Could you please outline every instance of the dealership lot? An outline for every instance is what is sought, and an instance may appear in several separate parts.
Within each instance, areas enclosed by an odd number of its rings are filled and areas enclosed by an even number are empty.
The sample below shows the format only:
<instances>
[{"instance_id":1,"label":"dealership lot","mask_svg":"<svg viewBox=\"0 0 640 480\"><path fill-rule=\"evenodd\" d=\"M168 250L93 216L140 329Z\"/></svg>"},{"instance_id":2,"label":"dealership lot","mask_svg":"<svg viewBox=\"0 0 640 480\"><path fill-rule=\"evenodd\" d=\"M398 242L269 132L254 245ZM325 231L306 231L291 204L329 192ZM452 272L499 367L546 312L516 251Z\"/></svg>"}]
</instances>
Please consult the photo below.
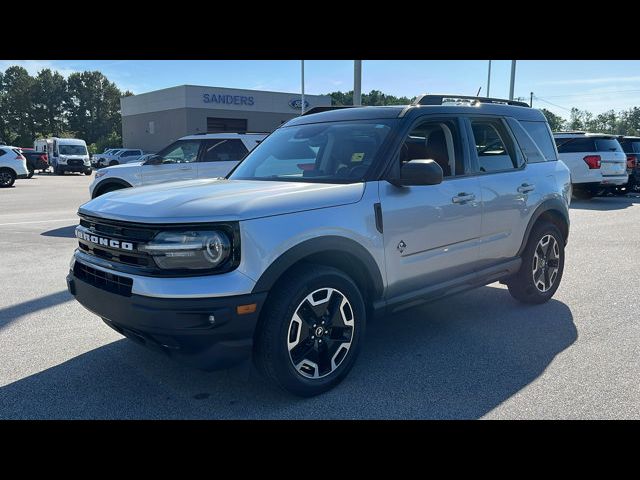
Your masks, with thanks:
<instances>
[{"instance_id":1,"label":"dealership lot","mask_svg":"<svg viewBox=\"0 0 640 480\"><path fill-rule=\"evenodd\" d=\"M499 283L392 316L369 325L365 346L352 374L334 390L313 399L300 399L275 390L247 363L228 370L208 373L192 370L123 338L78 304L66 291L65 277L76 242L73 237L77 206L88 200L88 186L93 177L37 175L31 180L18 180L15 188L0 190L0 418L512 418L640 418L640 332L637 247L640 236L640 198L616 197L573 202L571 213L572 224L563 282L553 300L540 306L519 305Z\"/></svg>"}]
</instances>

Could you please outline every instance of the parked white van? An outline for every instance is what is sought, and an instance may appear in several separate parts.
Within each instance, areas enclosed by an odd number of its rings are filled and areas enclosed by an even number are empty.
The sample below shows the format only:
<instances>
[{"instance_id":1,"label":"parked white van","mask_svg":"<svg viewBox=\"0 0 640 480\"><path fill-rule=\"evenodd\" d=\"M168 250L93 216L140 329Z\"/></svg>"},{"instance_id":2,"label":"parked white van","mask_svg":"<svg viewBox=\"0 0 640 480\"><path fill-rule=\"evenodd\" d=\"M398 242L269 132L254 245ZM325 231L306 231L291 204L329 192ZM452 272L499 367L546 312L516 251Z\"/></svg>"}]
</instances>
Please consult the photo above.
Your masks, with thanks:
<instances>
[{"instance_id":1,"label":"parked white van","mask_svg":"<svg viewBox=\"0 0 640 480\"><path fill-rule=\"evenodd\" d=\"M91 164L86 142L81 139L50 137L52 138L38 139L34 142L34 150L48 153L49 162L56 174L61 175L67 172L79 172L90 176L92 172Z\"/></svg>"}]
</instances>

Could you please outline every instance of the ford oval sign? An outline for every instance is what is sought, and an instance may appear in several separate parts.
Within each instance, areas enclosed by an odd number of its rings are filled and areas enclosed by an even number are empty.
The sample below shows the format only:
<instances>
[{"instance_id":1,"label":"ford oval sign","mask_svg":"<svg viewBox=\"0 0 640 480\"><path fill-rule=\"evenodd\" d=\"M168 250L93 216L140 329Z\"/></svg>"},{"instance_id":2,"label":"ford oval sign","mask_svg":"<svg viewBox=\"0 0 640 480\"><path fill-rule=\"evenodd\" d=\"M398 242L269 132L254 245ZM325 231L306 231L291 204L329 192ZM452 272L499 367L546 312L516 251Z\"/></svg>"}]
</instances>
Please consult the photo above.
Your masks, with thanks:
<instances>
[{"instance_id":1,"label":"ford oval sign","mask_svg":"<svg viewBox=\"0 0 640 480\"><path fill-rule=\"evenodd\" d=\"M299 99L292 99L289 101L289 105L292 109L301 110L302 108L302 100L298 98ZM304 103L304 107L306 111L309 107L309 102L305 100Z\"/></svg>"}]
</instances>

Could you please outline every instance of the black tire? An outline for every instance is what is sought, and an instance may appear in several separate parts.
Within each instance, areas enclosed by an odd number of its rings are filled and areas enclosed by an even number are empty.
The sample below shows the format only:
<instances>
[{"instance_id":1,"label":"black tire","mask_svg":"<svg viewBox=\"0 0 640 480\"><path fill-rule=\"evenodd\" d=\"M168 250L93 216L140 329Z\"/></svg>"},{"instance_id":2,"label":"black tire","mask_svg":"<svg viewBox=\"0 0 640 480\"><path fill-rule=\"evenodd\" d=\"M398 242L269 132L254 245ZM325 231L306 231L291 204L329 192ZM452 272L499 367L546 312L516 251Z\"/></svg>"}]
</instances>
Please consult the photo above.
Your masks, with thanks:
<instances>
[{"instance_id":1,"label":"black tire","mask_svg":"<svg viewBox=\"0 0 640 480\"><path fill-rule=\"evenodd\" d=\"M8 168L0 168L0 188L8 188L13 186L17 177L15 172Z\"/></svg>"},{"instance_id":2,"label":"black tire","mask_svg":"<svg viewBox=\"0 0 640 480\"><path fill-rule=\"evenodd\" d=\"M109 162L109 166L114 166L119 164L119 162L114 160L113 160Z\"/></svg>"},{"instance_id":3,"label":"black tire","mask_svg":"<svg viewBox=\"0 0 640 480\"><path fill-rule=\"evenodd\" d=\"M284 279L275 285L262 312L254 338L254 362L259 371L281 388L295 395L306 397L317 395L331 389L344 379L352 367L357 357L366 326L366 308L359 289L349 276L337 269L318 265L308 264L287 273ZM307 351L307 355L295 366L293 353L299 345L299 352ZM329 317L315 316L325 309L325 302L336 314ZM316 308L306 308L311 306L307 299L312 293L319 296ZM351 308L335 309L336 301L347 300ZM304 310L308 313L299 317L301 322L294 321L294 314ZM330 324L327 330L318 335L318 329L314 325L323 328ZM317 360L314 369L306 358ZM289 342L297 342L295 346L289 351ZM344 320L350 316L351 327ZM350 339L350 344L345 348L345 339ZM325 321L324 327L320 326L320 320ZM342 339L335 339L339 334ZM321 296L326 292L326 297Z\"/></svg>"},{"instance_id":4,"label":"black tire","mask_svg":"<svg viewBox=\"0 0 640 480\"><path fill-rule=\"evenodd\" d=\"M573 186L573 195L576 199L587 200L592 199L594 196L595 192L590 188L585 188Z\"/></svg>"},{"instance_id":5,"label":"black tire","mask_svg":"<svg viewBox=\"0 0 640 480\"><path fill-rule=\"evenodd\" d=\"M56 166L54 170L54 173L57 175L64 175L64 171L61 167L57 166Z\"/></svg>"},{"instance_id":6,"label":"black tire","mask_svg":"<svg viewBox=\"0 0 640 480\"><path fill-rule=\"evenodd\" d=\"M522 264L519 272L506 281L510 293L515 299L521 302L531 304L539 304L547 302L555 293L561 282L564 266L564 250L565 240L556 226L546 221L536 224L531 232L525 249L522 256ZM555 249L551 243L547 243L546 252L541 244L545 238L551 237L557 246L557 254L552 253ZM533 278L539 277L538 284Z\"/></svg>"},{"instance_id":7,"label":"black tire","mask_svg":"<svg viewBox=\"0 0 640 480\"><path fill-rule=\"evenodd\" d=\"M125 188L127 188L127 187L117 184L112 183L101 188L98 191L93 197L94 198L107 193Z\"/></svg>"},{"instance_id":8,"label":"black tire","mask_svg":"<svg viewBox=\"0 0 640 480\"><path fill-rule=\"evenodd\" d=\"M27 178L31 179L33 176L35 172L34 168L29 166L28 169L28 173Z\"/></svg>"},{"instance_id":9,"label":"black tire","mask_svg":"<svg viewBox=\"0 0 640 480\"><path fill-rule=\"evenodd\" d=\"M92 172L94 172L90 169L87 170L86 171L85 169L84 174L88 176L92 175Z\"/></svg>"}]
</instances>

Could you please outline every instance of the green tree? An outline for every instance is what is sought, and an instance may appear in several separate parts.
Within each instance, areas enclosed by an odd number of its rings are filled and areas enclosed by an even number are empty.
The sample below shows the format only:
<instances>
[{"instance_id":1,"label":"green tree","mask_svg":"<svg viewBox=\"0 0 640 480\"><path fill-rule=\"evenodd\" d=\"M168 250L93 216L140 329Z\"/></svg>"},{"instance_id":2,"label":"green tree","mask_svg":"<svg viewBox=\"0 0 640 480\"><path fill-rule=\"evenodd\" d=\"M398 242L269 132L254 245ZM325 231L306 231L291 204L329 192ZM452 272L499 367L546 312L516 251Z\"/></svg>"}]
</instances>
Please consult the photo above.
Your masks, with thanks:
<instances>
[{"instance_id":1,"label":"green tree","mask_svg":"<svg viewBox=\"0 0 640 480\"><path fill-rule=\"evenodd\" d=\"M87 72L71 74L68 79L68 90L69 98L68 115L69 127L88 143L94 143L99 139L115 132L120 134L121 130L120 101L121 93L115 84L111 82L99 71Z\"/></svg>"},{"instance_id":2,"label":"green tree","mask_svg":"<svg viewBox=\"0 0 640 480\"><path fill-rule=\"evenodd\" d=\"M38 133L42 136L61 136L66 127L65 113L67 105L67 83L63 76L57 72L53 72L49 69L43 69L37 74L33 86L34 120L38 129Z\"/></svg>"},{"instance_id":3,"label":"green tree","mask_svg":"<svg viewBox=\"0 0 640 480\"><path fill-rule=\"evenodd\" d=\"M2 81L3 89L2 111L0 112L0 116L4 117L6 124L3 134L4 140L7 144L13 144L17 146L24 146L31 145L36 135L36 126L33 107L32 98L34 80L23 67L17 66L10 66L4 73Z\"/></svg>"},{"instance_id":4,"label":"green tree","mask_svg":"<svg viewBox=\"0 0 640 480\"><path fill-rule=\"evenodd\" d=\"M565 129L566 120L550 111L542 107L541 111L545 116L550 127L553 132L561 131Z\"/></svg>"},{"instance_id":5,"label":"green tree","mask_svg":"<svg viewBox=\"0 0 640 480\"><path fill-rule=\"evenodd\" d=\"M392 95L387 95L378 90L372 90L368 93L362 93L361 104L367 106L401 105L406 105L411 103L411 99L407 97L396 97ZM332 99L332 105L343 106L353 105L353 90L346 92L342 92L338 91L329 93Z\"/></svg>"}]
</instances>

